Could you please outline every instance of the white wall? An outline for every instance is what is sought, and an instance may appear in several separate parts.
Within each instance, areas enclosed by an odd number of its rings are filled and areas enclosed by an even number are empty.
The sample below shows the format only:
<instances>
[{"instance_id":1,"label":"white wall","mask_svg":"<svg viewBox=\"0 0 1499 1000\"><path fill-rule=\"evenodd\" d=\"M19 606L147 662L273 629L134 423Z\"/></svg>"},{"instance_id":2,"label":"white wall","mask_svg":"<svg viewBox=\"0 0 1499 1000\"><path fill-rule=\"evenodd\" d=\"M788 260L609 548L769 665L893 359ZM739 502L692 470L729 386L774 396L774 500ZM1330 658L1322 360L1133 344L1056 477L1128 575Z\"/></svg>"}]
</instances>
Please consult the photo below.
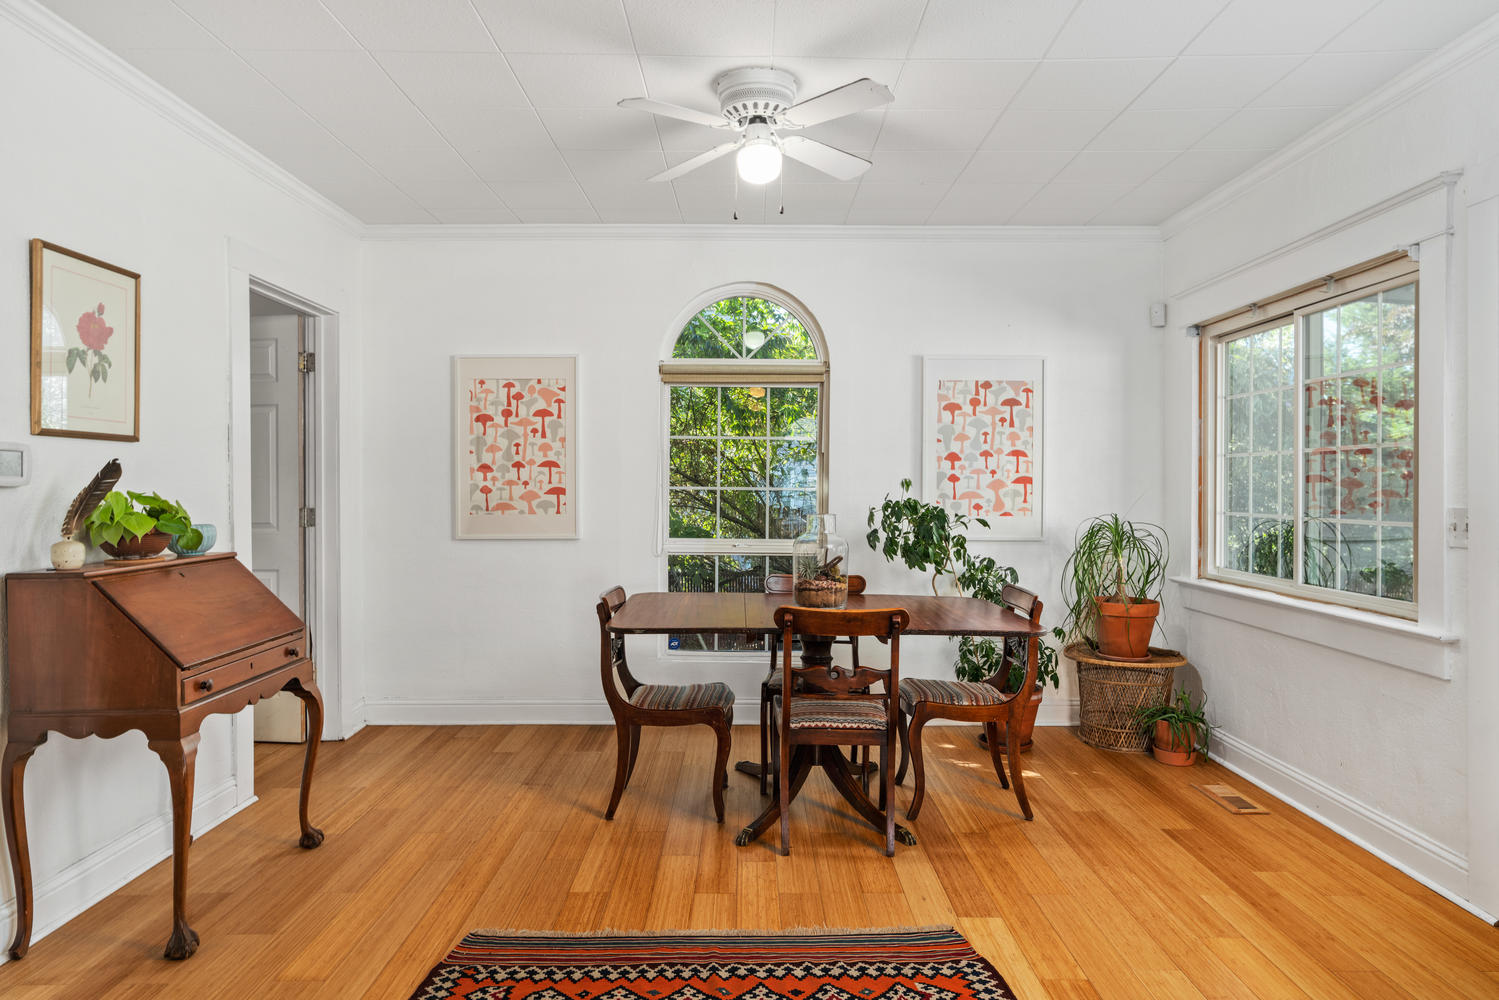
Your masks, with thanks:
<instances>
[{"instance_id":1,"label":"white wall","mask_svg":"<svg viewBox=\"0 0 1499 1000\"><path fill-rule=\"evenodd\" d=\"M1152 233L940 237L851 231L781 234L747 229L700 238L635 232L543 240L495 233L472 239L395 232L367 245L362 311L367 320L364 499L369 580L366 685L368 721L608 721L598 682L595 595L616 582L630 591L664 588L664 561L656 555L661 389L656 366L675 331L670 324L701 292L738 280L764 281L794 294L814 313L830 344L831 504L853 545L853 567L877 590L922 592L926 578L887 564L863 542L865 511L907 477L919 479L919 373L922 354L1042 354L1047 360L1045 539L977 546L1016 566L1058 616L1056 580L1078 520L1115 509L1153 520L1160 515L1160 370L1164 332L1148 326L1147 304L1159 296L1160 248ZM454 541L449 520L451 471L449 419L451 354L579 353L580 541ZM750 719L765 665L759 655L732 663L656 662L657 639L631 639L636 672L665 681L710 677L731 682ZM911 641L902 664L911 673L950 676L953 647L940 639ZM1066 722L1072 677L1059 694L1048 689L1049 717Z\"/></svg>"},{"instance_id":2,"label":"white wall","mask_svg":"<svg viewBox=\"0 0 1499 1000\"><path fill-rule=\"evenodd\" d=\"M37 7L5 3L0 11L0 133L8 137L0 168L0 314L9 318L0 374L0 439L29 442L36 471L28 487L0 490L0 573L45 566L64 511L75 493L113 456L123 464L122 487L161 491L182 501L195 519L220 525L220 550L232 546L229 441L230 308L248 308L229 296L231 242L255 248L289 274L331 287L354 287L359 246L350 226L309 196L292 197L295 185L264 162L252 170L225 153L235 145L111 56ZM138 732L114 740L50 738L33 756L25 778L38 934L45 932L170 853L170 801L164 769ZM124 443L30 436L26 319L29 315L28 240L36 236L142 273L140 442ZM227 716L206 721L197 762L197 832L253 799L248 718L236 729ZM10 940L14 910L9 864L1 862L0 931Z\"/></svg>"},{"instance_id":3,"label":"white wall","mask_svg":"<svg viewBox=\"0 0 1499 1000\"><path fill-rule=\"evenodd\" d=\"M1421 622L1413 631L1386 632L1311 611L1320 644L1289 637L1308 613L1260 606L1230 595L1172 588L1173 622L1188 632L1188 648L1223 732L1222 759L1479 911L1499 912L1499 827L1493 818L1499 793L1499 745L1494 738L1496 618L1490 605L1467 607L1471 587L1492 581L1497 561L1492 525L1499 516L1499 501L1492 490L1469 493L1468 482L1494 482L1493 339L1493 307L1499 286L1492 224L1481 246L1471 245L1470 213L1499 194L1499 120L1493 95L1499 87L1499 30L1491 23L1345 113L1255 171L1165 224L1165 282L1177 324L1199 321L1411 242L1422 242ZM1174 537L1192 538L1197 522L1196 436L1198 343L1177 330L1168 342L1164 504ZM1442 511L1464 505L1478 531L1471 549L1449 549L1443 544ZM1464 172L1449 191L1439 184L1424 195L1401 196L1448 171ZM1468 427L1470 383L1481 422ZM1184 545L1178 573L1193 565ZM1183 602L1198 603L1204 611L1183 612Z\"/></svg>"}]
</instances>

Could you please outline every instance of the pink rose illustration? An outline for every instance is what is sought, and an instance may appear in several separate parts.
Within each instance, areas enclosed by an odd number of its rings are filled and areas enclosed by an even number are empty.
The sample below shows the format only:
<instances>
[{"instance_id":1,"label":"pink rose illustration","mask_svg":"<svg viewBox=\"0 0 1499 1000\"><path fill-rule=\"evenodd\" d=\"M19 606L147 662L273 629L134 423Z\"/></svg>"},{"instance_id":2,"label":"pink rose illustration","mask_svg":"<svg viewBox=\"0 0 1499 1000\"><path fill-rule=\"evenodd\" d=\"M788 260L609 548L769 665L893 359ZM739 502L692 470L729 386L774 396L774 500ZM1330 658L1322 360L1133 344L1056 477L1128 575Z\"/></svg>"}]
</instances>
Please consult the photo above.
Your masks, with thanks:
<instances>
[{"instance_id":1,"label":"pink rose illustration","mask_svg":"<svg viewBox=\"0 0 1499 1000\"><path fill-rule=\"evenodd\" d=\"M112 362L104 349L114 329L103 321L104 303L99 303L94 310L86 312L79 317L75 328L84 347L69 348L66 361L68 371L72 372L76 365L87 365L89 370L89 394L91 398L93 383L107 381Z\"/></svg>"},{"instance_id":2,"label":"pink rose illustration","mask_svg":"<svg viewBox=\"0 0 1499 1000\"><path fill-rule=\"evenodd\" d=\"M97 306L96 310L82 314L77 322L76 329L82 342L91 350L102 351L113 332L113 328L105 324L102 318L104 307L102 303Z\"/></svg>"}]
</instances>

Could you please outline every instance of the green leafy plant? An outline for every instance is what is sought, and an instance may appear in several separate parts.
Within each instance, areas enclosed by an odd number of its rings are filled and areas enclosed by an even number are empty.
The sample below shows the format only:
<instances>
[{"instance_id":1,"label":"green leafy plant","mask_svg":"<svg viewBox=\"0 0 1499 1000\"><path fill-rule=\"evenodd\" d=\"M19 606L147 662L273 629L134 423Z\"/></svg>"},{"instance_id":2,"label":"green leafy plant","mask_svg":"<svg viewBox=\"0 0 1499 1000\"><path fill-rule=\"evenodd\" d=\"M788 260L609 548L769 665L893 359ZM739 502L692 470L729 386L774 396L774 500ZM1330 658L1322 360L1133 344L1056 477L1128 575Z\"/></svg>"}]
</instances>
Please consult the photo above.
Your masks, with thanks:
<instances>
[{"instance_id":1,"label":"green leafy plant","mask_svg":"<svg viewBox=\"0 0 1499 1000\"><path fill-rule=\"evenodd\" d=\"M1174 702L1142 708L1136 711L1136 720L1141 730L1148 733L1161 721L1167 722L1172 740L1176 747L1198 751L1205 755L1209 752L1212 727L1205 714L1206 698L1197 705L1184 685L1177 693Z\"/></svg>"},{"instance_id":2,"label":"green leafy plant","mask_svg":"<svg viewBox=\"0 0 1499 1000\"><path fill-rule=\"evenodd\" d=\"M988 528L986 520L950 511L940 504L924 502L910 495L912 480L901 480L902 497L886 496L879 508L869 508L867 541L871 549L881 552L888 561L902 560L910 569L931 574L934 595L943 574L950 575L959 594L999 603L1005 586L1018 583L1018 572L988 556L974 557L968 552L966 532L972 523ZM987 637L960 636L954 671L959 680L980 681L997 672L1005 661L1005 641ZM1038 656L1038 680L1059 688L1056 651L1042 640ZM1023 640L1012 640L1007 689L1016 690L1025 677Z\"/></svg>"},{"instance_id":3,"label":"green leafy plant","mask_svg":"<svg viewBox=\"0 0 1499 1000\"><path fill-rule=\"evenodd\" d=\"M1097 597L1126 604L1158 599L1164 582L1169 553L1168 542L1163 527L1145 522L1131 522L1111 513L1090 519L1079 526L1073 551L1062 569L1062 593L1067 612L1062 628L1065 635L1082 638L1096 649Z\"/></svg>"},{"instance_id":4,"label":"green leafy plant","mask_svg":"<svg viewBox=\"0 0 1499 1000\"><path fill-rule=\"evenodd\" d=\"M115 546L126 535L137 539L157 530L177 537L184 549L195 549L202 544L202 532L193 526L190 516L180 503L168 500L155 493L145 494L133 491L110 491L85 520L93 546L98 547L103 541Z\"/></svg>"}]
</instances>

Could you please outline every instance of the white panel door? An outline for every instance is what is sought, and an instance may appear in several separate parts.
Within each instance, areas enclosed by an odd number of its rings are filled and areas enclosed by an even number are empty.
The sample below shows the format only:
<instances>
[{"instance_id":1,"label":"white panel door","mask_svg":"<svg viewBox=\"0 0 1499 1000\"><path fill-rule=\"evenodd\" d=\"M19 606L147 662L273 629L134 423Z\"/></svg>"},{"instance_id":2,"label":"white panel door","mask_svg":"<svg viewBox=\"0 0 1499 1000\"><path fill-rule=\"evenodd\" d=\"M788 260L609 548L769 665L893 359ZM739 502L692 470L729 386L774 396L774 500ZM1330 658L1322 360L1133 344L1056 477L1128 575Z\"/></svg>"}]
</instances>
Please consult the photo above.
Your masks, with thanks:
<instances>
[{"instance_id":1,"label":"white panel door","mask_svg":"<svg viewBox=\"0 0 1499 1000\"><path fill-rule=\"evenodd\" d=\"M306 612L303 596L303 532L299 520L302 495L301 421L300 416L301 384L297 366L301 318L293 315L251 317L251 509L254 574L305 622ZM259 703L255 709L255 740L299 743L305 736L301 701L286 691Z\"/></svg>"}]
</instances>

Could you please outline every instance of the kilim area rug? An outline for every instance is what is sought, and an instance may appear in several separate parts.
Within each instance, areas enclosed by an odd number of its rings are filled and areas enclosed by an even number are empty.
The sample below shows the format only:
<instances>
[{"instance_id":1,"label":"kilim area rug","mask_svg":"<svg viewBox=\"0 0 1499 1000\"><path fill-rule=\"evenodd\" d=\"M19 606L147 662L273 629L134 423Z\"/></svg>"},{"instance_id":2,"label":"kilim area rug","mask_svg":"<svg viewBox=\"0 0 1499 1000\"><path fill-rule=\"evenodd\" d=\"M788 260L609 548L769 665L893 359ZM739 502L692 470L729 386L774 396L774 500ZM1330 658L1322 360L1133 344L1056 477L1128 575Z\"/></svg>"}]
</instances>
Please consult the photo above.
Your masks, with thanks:
<instances>
[{"instance_id":1,"label":"kilim area rug","mask_svg":"<svg viewBox=\"0 0 1499 1000\"><path fill-rule=\"evenodd\" d=\"M428 976L411 1000L693 1000L1016 1000L998 972L951 928L878 930L849 933L821 931L787 933L731 932L573 935L483 931L469 933Z\"/></svg>"}]
</instances>

